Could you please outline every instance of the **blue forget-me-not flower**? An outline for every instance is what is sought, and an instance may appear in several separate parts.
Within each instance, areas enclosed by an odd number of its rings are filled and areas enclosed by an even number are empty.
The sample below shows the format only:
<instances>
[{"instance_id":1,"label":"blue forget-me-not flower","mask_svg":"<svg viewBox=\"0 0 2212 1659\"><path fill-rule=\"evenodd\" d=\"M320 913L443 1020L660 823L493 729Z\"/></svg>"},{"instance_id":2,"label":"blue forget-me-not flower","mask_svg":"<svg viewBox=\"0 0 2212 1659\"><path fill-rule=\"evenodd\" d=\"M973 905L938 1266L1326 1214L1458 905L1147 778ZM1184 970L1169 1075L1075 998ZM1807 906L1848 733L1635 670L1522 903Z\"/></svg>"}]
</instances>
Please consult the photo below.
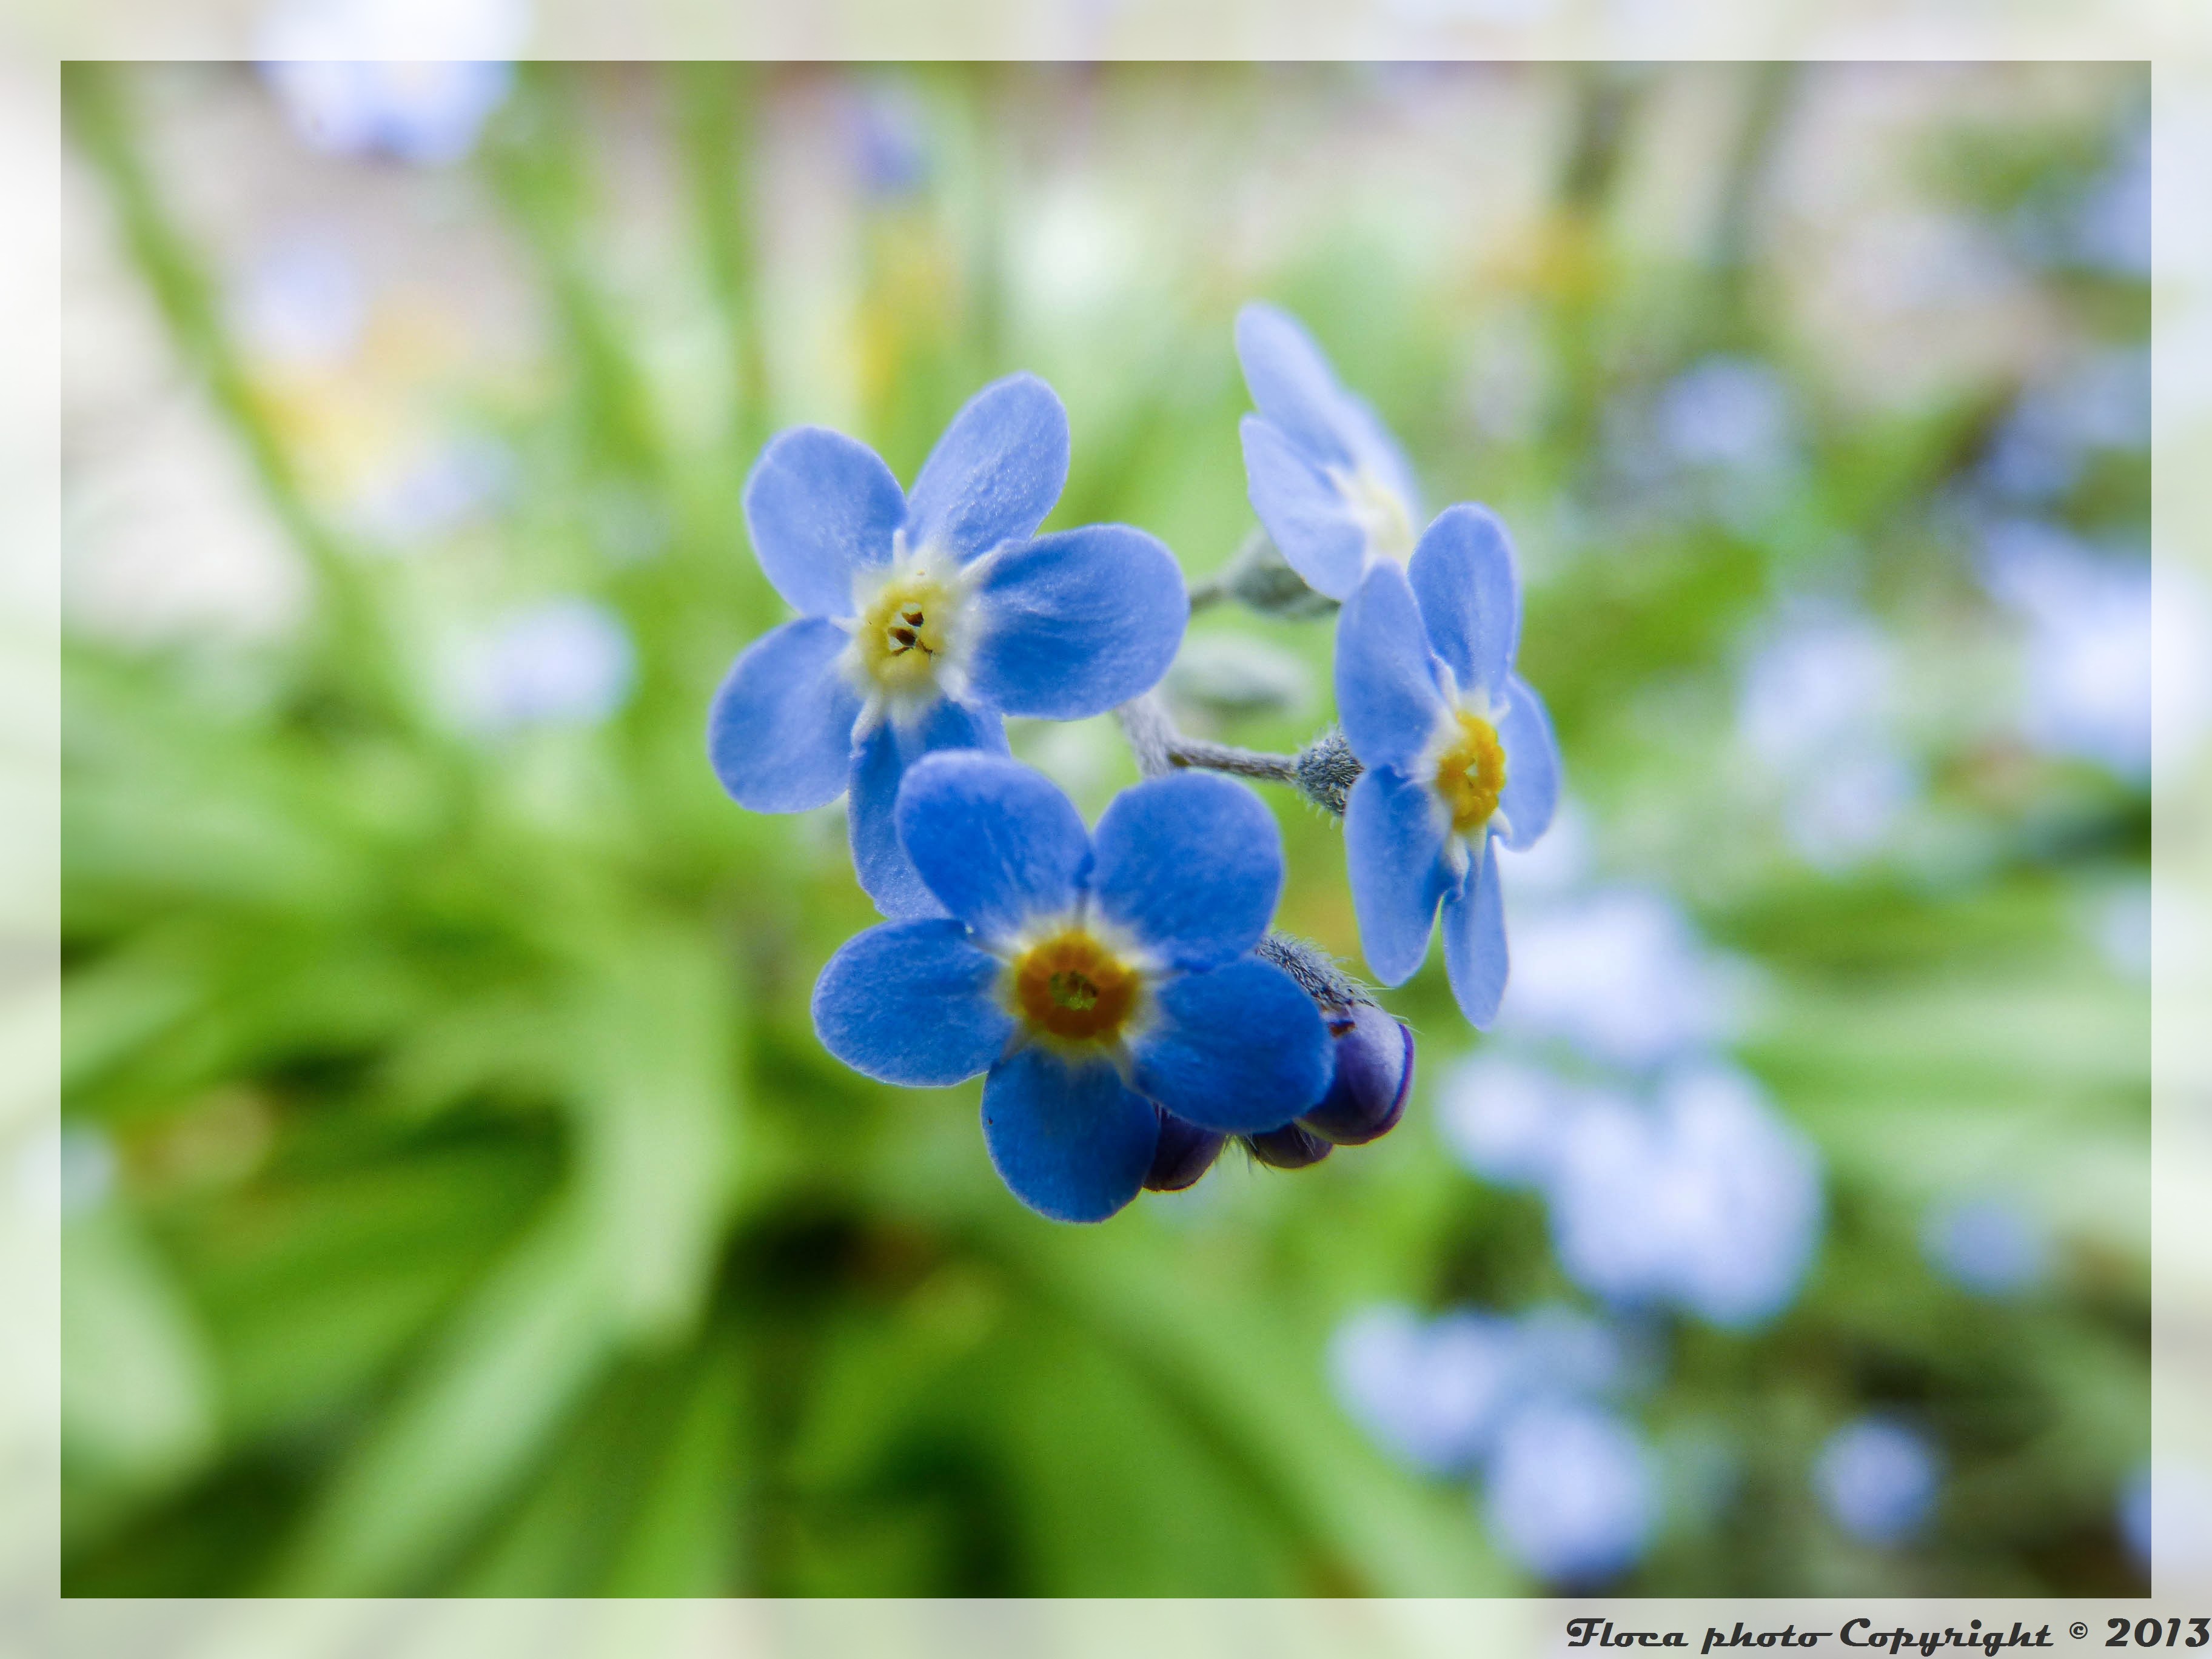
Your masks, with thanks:
<instances>
[{"instance_id":1,"label":"blue forget-me-not flower","mask_svg":"<svg viewBox=\"0 0 2212 1659\"><path fill-rule=\"evenodd\" d=\"M1493 514L1469 503L1443 511L1422 536L1407 565L1376 562L1346 602L1338 631L1334 684L1344 734L1365 770L1350 792L1345 817L1347 866L1362 944L1370 968L1385 985L1401 984L1421 965L1441 903L1449 981L1463 1013L1480 1029L1496 1016L1507 974L1507 951L1493 840L1517 850L1532 843L1549 824L1558 799L1559 763L1547 715L1536 694L1512 672L1520 622L1519 583L1507 534Z\"/></svg>"},{"instance_id":2,"label":"blue forget-me-not flower","mask_svg":"<svg viewBox=\"0 0 2212 1659\"><path fill-rule=\"evenodd\" d=\"M384 155L419 166L459 161L474 149L484 124L508 96L514 81L512 60L525 46L532 18L526 0L278 0L257 28L257 58L291 125L305 143L322 152L353 156Z\"/></svg>"},{"instance_id":3,"label":"blue forget-me-not flower","mask_svg":"<svg viewBox=\"0 0 2212 1659\"><path fill-rule=\"evenodd\" d=\"M1911 1535L1928 1520L1938 1497L1942 1475L1936 1453L1923 1436L1903 1424L1883 1415L1862 1416L1836 1431L1823 1445L1814 1474L1823 1504L1838 1526L1854 1538L1872 1544L1896 1543Z\"/></svg>"},{"instance_id":4,"label":"blue forget-me-not flower","mask_svg":"<svg viewBox=\"0 0 2212 1659\"><path fill-rule=\"evenodd\" d=\"M709 750L723 786L744 807L778 813L822 806L848 789L851 847L858 878L886 916L939 915L941 907L901 847L892 815L902 777L927 753L952 748L1005 751L1004 714L1072 720L1097 714L1146 690L1164 674L1182 639L1188 608L1179 566L1160 541L1134 528L1105 524L1034 537L1066 482L1069 450L1066 416L1048 386L1020 374L987 386L958 413L922 467L910 496L867 447L823 428L797 428L774 439L756 465L744 496L748 528L763 572L800 616L753 643L736 662L710 710Z\"/></svg>"},{"instance_id":5,"label":"blue forget-me-not flower","mask_svg":"<svg viewBox=\"0 0 2212 1659\"><path fill-rule=\"evenodd\" d=\"M1283 558L1312 589L1332 599L1346 599L1376 557L1403 562L1413 550L1421 520L1417 491L1406 459L1368 404L1341 387L1316 344L1295 319L1274 307L1255 302L1240 311L1235 329L1238 356L1257 411L1240 422L1250 503Z\"/></svg>"},{"instance_id":6,"label":"blue forget-me-not flower","mask_svg":"<svg viewBox=\"0 0 2212 1659\"><path fill-rule=\"evenodd\" d=\"M1641 1553L1657 1510L1656 1470L1637 1429L1604 1401L1630 1381L1630 1356L1621 1333L1603 1321L1550 1304L1511 1316L1462 1308L1425 1321L1406 1308L1385 1306L1361 1310L1340 1328L1329 1347L1332 1379L1345 1408L1386 1450L1419 1470L1443 1476L1478 1474L1486 1488L1485 1509L1492 1534L1506 1554L1553 1583L1590 1583L1620 1572Z\"/></svg>"},{"instance_id":7,"label":"blue forget-me-not flower","mask_svg":"<svg viewBox=\"0 0 2212 1659\"><path fill-rule=\"evenodd\" d=\"M1650 1455L1633 1427L1613 1413L1578 1401L1543 1401L1516 1415L1502 1428L1489 1468L1486 1510L1491 1529L1506 1553L1547 1581L1571 1585L1592 1584L1608 1579L1631 1565L1644 1550L1658 1512L1657 1477Z\"/></svg>"},{"instance_id":8,"label":"blue forget-me-not flower","mask_svg":"<svg viewBox=\"0 0 2212 1659\"><path fill-rule=\"evenodd\" d=\"M909 1086L943 1086L987 1072L981 1117L991 1161L1016 1197L1048 1218L1100 1221L1127 1205L1152 1171L1164 1113L1202 1129L1233 1135L1276 1129L1316 1104L1331 1082L1330 1036L1312 1000L1285 970L1251 954L1271 920L1284 878L1279 834L1269 812L1243 784L1188 771L1145 781L1119 795L1089 833L1073 805L1048 779L1010 758L968 751L928 756L908 772L896 803L896 829L913 867L947 915L884 922L847 942L822 972L812 1001L816 1029L830 1052L872 1078Z\"/></svg>"}]
</instances>

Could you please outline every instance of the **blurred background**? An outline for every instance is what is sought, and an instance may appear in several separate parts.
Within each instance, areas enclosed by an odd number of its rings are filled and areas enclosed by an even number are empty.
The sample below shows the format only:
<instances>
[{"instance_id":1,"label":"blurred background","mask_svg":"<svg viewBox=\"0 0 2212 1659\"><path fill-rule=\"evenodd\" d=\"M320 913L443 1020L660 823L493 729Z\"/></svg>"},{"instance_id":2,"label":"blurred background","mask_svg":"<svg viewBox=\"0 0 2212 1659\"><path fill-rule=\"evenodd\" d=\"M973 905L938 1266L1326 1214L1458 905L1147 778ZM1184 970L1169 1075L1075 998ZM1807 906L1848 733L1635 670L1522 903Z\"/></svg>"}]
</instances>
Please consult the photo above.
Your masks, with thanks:
<instances>
[{"instance_id":1,"label":"blurred background","mask_svg":"<svg viewBox=\"0 0 2212 1659\"><path fill-rule=\"evenodd\" d=\"M2142 1593L2148 1542L2151 654L2203 662L2204 596L2148 580L2148 76L2139 66L509 67L521 21L486 3L451 8L475 64L74 68L64 78L64 1591L76 1595L1261 1595ZM1515 969L1498 1031L1477 1037L1432 968L1385 1000L1419 1036L1417 1093L1398 1131L1296 1174L1227 1160L1199 1187L1078 1230L1024 1212L991 1174L966 1089L889 1091L830 1060L805 1012L819 964L874 915L849 876L838 811L769 819L728 802L703 758L705 702L733 654L784 615L746 547L738 490L768 434L809 420L863 437L908 481L950 414L986 380L1029 368L1068 405L1074 469L1053 526L1118 519L1158 533L1202 580L1248 534L1231 319L1254 296L1293 308L1406 443L1433 509L1479 498L1513 527L1528 593L1522 670L1551 702L1568 769L1561 822L1504 871ZM1168 689L1189 728L1286 750L1328 723L1331 624L1213 610L1199 617ZM1285 927L1359 963L1336 823L1285 796ZM1016 746L1095 812L1135 772L1109 720L1017 730ZM263 55L313 58L344 5L275 14ZM2202 734L2203 674L2159 683L2160 750Z\"/></svg>"}]
</instances>

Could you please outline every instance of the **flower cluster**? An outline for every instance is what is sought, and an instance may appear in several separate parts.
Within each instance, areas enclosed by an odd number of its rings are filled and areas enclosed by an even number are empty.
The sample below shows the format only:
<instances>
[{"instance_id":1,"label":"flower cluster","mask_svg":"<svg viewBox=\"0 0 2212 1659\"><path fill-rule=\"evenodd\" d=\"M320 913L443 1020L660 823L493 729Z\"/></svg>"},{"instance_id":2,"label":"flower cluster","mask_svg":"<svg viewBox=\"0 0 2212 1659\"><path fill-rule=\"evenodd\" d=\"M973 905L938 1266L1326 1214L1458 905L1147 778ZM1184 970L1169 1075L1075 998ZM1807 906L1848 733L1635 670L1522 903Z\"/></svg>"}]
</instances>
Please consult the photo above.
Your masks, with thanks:
<instances>
[{"instance_id":1,"label":"flower cluster","mask_svg":"<svg viewBox=\"0 0 2212 1659\"><path fill-rule=\"evenodd\" d=\"M985 1141L1000 1176L1033 1209L1061 1220L1103 1219L1146 1188L1169 1191L1196 1182L1233 1138L1261 1163L1292 1170L1385 1133L1401 1116L1413 1076L1413 1034L1321 952L1270 930L1283 868L1275 821L1237 774L1286 783L1344 819L1349 883L1368 969L1393 987L1420 968L1440 913L1450 988L1477 1027L1498 1014L1508 965L1494 845L1523 848L1545 830L1558 796L1559 763L1542 702L1514 671L1521 599L1504 527L1483 507L1458 504L1421 529L1410 472L1390 436L1286 314L1255 305L1238 318L1237 345L1258 412L1243 424L1249 495L1267 533L1213 591L1276 615L1341 606L1334 676L1340 725L1297 757L1259 755L1183 738L1157 690L1181 648L1192 600L1174 555L1141 529L1106 524L1039 533L1068 476L1069 426L1057 396L1028 374L988 386L958 412L908 492L870 449L831 430L800 427L769 441L744 488L744 517L762 571L797 615L740 653L711 706L708 748L724 788L751 811L804 811L844 798L854 870L887 921L847 943L822 973L813 1009L823 1044L861 1073L901 1085L933 1087L982 1073ZM1145 777L1089 830L1055 787L1010 757L1006 719L1075 720L1117 710Z\"/></svg>"},{"instance_id":2,"label":"flower cluster","mask_svg":"<svg viewBox=\"0 0 2212 1659\"><path fill-rule=\"evenodd\" d=\"M1463 1308L1425 1321L1407 1309L1384 1305L1355 1314L1339 1328L1331 1346L1331 1370L1337 1394L1349 1413L1390 1454L1426 1474L1481 1479L1490 1531L1504 1550L1537 1575L1556 1583L1587 1585L1613 1577L1641 1554L1657 1514L1656 1468L1639 1434L1611 1403L1634 1381L1632 1357L1615 1328L1563 1307L1541 1307L1512 1316Z\"/></svg>"}]
</instances>

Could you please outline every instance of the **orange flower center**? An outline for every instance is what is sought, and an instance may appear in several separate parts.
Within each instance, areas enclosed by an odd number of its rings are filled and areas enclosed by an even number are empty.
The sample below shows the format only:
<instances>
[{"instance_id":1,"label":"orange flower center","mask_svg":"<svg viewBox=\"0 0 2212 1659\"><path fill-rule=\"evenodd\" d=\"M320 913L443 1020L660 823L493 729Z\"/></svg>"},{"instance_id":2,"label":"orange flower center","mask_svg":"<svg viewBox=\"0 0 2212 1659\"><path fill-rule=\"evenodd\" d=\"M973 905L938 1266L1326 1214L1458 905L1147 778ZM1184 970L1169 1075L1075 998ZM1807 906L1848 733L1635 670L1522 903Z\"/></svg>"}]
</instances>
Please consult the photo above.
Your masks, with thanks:
<instances>
[{"instance_id":1,"label":"orange flower center","mask_svg":"<svg viewBox=\"0 0 2212 1659\"><path fill-rule=\"evenodd\" d=\"M1462 834L1472 834L1486 824L1496 811L1506 782L1505 754L1495 727L1483 717L1462 710L1455 713L1458 735L1438 758L1433 787L1451 813L1454 830Z\"/></svg>"},{"instance_id":2,"label":"orange flower center","mask_svg":"<svg viewBox=\"0 0 2212 1659\"><path fill-rule=\"evenodd\" d=\"M1016 962L1012 969L1014 999L1018 1014L1031 1025L1053 1036L1073 1042L1106 1041L1117 1036L1135 1006L1139 983L1138 974L1089 933L1073 927L1030 946Z\"/></svg>"}]
</instances>

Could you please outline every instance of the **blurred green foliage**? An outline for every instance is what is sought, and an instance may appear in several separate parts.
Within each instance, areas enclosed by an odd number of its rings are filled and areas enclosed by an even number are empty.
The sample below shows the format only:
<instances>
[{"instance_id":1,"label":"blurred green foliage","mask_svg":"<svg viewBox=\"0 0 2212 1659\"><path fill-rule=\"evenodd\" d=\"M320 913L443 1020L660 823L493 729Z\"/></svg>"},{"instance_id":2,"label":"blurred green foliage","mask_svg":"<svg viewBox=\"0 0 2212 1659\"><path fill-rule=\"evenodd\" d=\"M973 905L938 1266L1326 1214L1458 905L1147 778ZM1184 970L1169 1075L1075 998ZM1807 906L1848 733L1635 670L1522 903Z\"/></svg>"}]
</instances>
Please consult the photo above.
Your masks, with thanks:
<instances>
[{"instance_id":1,"label":"blurred green foliage","mask_svg":"<svg viewBox=\"0 0 2212 1659\"><path fill-rule=\"evenodd\" d=\"M1569 1296L1534 1200L1486 1188L1450 1164L1432 1130L1433 1083L1467 1033L1432 969L1390 1001L1422 1033L1424 1090L1399 1133L1298 1176L1224 1167L1202 1200L1146 1200L1102 1229L1059 1229L1020 1210L989 1172L968 1089L902 1093L849 1074L818 1048L805 1010L819 963L870 916L831 823L750 817L720 795L701 752L705 700L734 652L780 617L745 549L738 489L761 438L816 404L776 383L761 150L781 94L873 83L713 65L625 76L531 68L471 165L544 301L552 373L478 407L517 455L520 483L477 560L515 592L589 591L619 612L639 647L635 693L604 726L472 737L441 714L425 645L453 591L437 560L373 557L303 481L292 434L254 381L141 116L155 73L74 69L64 80L73 140L167 325L315 580L308 622L276 644L125 648L80 632L65 642L65 1110L114 1152L115 1188L66 1222L64 1589L72 1594L1498 1594L1527 1588L1488 1541L1466 1492L1393 1467L1332 1401L1321 1355L1338 1318L1378 1296L1433 1305ZM1678 890L1715 939L1762 964L1768 994L1740 1052L1828 1160L1831 1223L1811 1284L1790 1313L1748 1337L1674 1325L1661 1383L1638 1408L1669 1475L1668 1517L1635 1592L2126 1592L2136 1584L2111 1529L2115 1490L2148 1439L2148 1005L2083 942L2081 897L2146 866L2148 798L2091 768L1932 739L1933 852L1824 874L1731 816L1724 756L1740 638L1808 574L1845 572L1869 604L1938 656L1987 609L1945 505L2014 387L1986 380L1899 409L1832 396L1766 263L1771 152L1815 91L1814 72L1749 69L1711 240L1672 258L1626 246L1614 228L1650 125L1656 74L1546 72L1569 135L1509 323L1548 368L1536 416L1508 436L1470 434L1460 377L1492 296L1476 273L1424 287L1352 210L1256 286L1300 312L1410 444L1433 497L1493 501L1532 548L1524 670L1552 702L1575 792L1614 866ZM903 476L975 386L1022 364L1054 378L1074 420L1075 470L1055 524L1120 518L1159 532L1203 575L1246 531L1229 319L1248 282L1219 260L1146 332L1059 343L1009 297L1009 232L1073 165L1062 104L1215 158L1391 103L1370 71L942 70L906 76L935 149L926 181L860 210L849 265L862 435ZM1741 513L1651 509L1619 475L1617 411L1711 351L1759 355L1787 374L1807 410L1803 461L1785 491ZM676 419L608 261L617 122L667 177L709 326L683 349L722 415L696 430ZM1887 1554L1846 1542L1818 1512L1805 1470L1823 1435L1867 1403L1910 1406L1937 1430L1954 1474L1935 1533ZM1957 1170L2001 1166L2070 1200L2058 1281L2019 1304L1975 1302L1931 1273L1915 1243L1922 1206ZM1926 157L1957 212L2002 217L2089 171L2141 82L2115 70L2057 114L1966 125ZM1283 923L1357 960L1334 824L1281 802L1293 878ZM2096 337L2137 341L2148 320L2140 283L2063 276L2051 302ZM2148 510L2144 475L2107 479L2072 509L2122 530ZM1094 730L1073 737L1090 808L1131 773ZM1243 720L1237 741L1294 745L1313 715ZM1328 623L1272 632L1324 668Z\"/></svg>"}]
</instances>

